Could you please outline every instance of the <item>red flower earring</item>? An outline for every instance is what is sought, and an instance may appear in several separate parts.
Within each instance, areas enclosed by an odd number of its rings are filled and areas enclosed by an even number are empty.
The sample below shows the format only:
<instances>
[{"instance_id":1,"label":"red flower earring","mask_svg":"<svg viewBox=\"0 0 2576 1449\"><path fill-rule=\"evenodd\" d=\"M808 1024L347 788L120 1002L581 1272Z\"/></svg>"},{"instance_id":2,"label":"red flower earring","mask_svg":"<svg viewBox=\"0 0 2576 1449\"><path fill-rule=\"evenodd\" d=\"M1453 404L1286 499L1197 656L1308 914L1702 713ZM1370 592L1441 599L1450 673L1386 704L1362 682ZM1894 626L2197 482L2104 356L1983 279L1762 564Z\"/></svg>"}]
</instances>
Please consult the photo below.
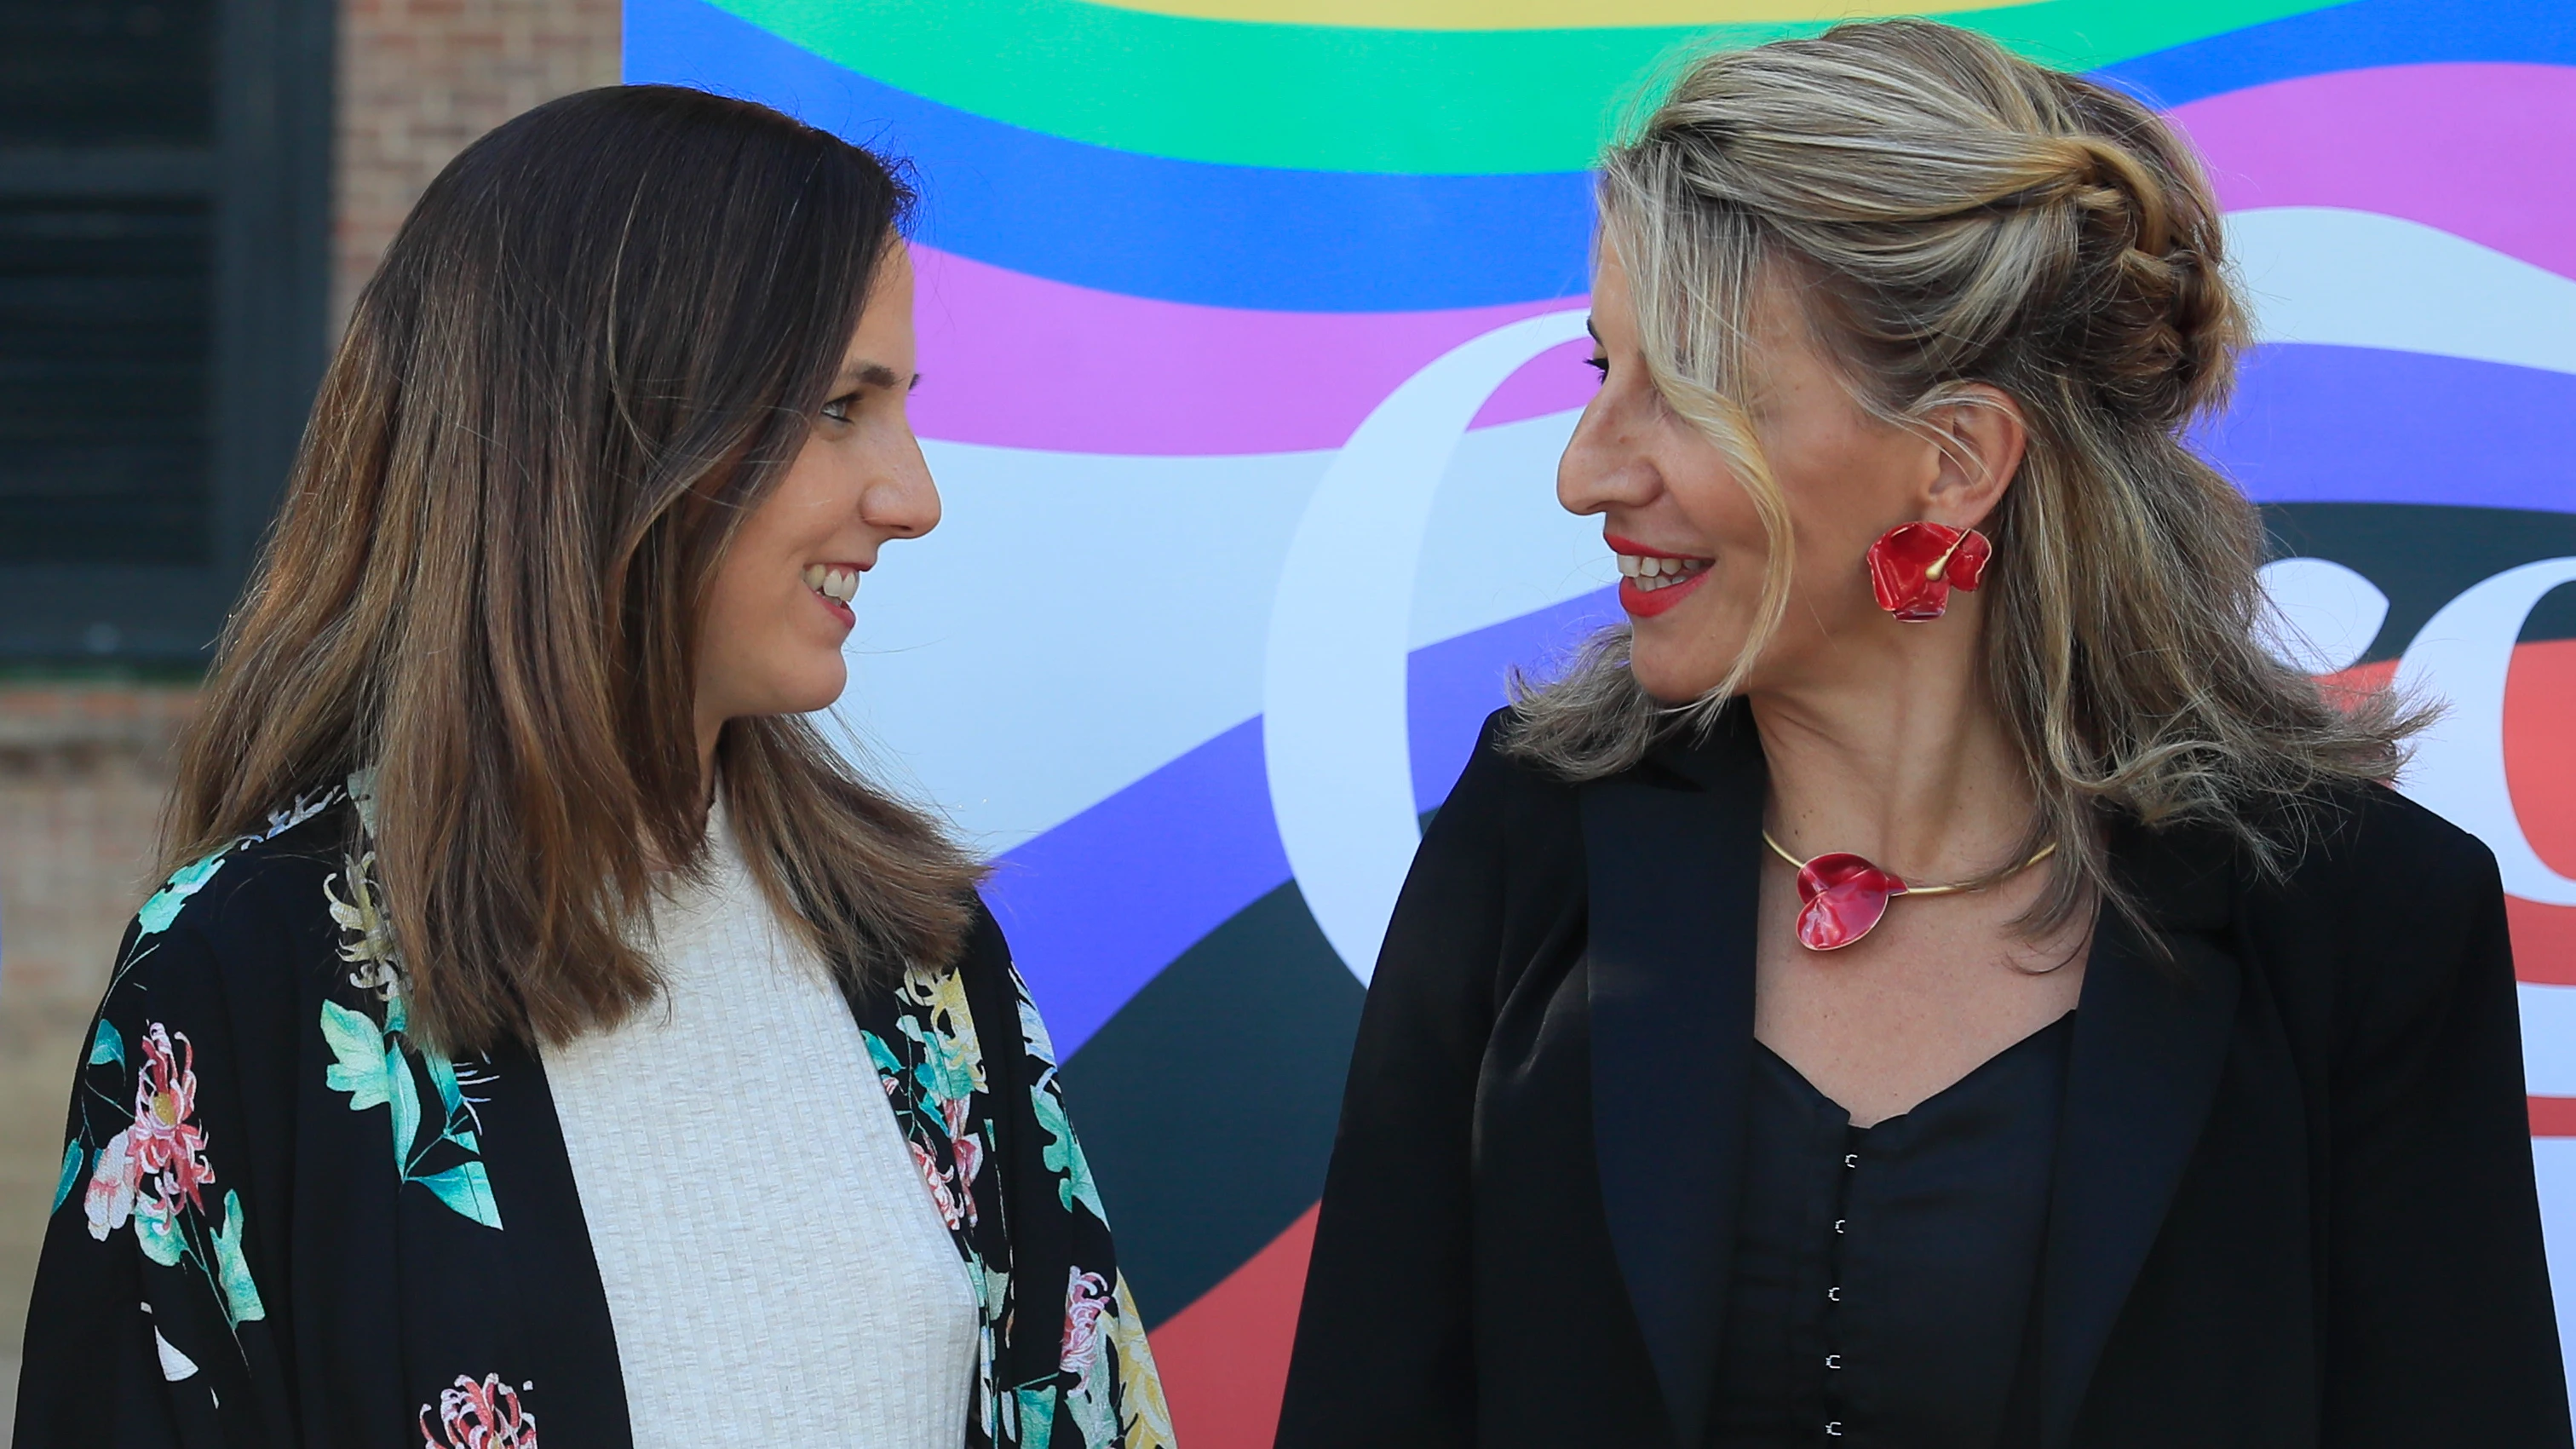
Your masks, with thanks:
<instances>
[{"instance_id":1,"label":"red flower earring","mask_svg":"<svg viewBox=\"0 0 2576 1449\"><path fill-rule=\"evenodd\" d=\"M1936 619L1945 614L1950 589L1977 590L1983 569L1991 554L1991 545L1982 533L1929 522L1914 522L1898 526L1881 536L1866 552L1866 562L1877 604L1900 621L1918 622Z\"/></svg>"}]
</instances>

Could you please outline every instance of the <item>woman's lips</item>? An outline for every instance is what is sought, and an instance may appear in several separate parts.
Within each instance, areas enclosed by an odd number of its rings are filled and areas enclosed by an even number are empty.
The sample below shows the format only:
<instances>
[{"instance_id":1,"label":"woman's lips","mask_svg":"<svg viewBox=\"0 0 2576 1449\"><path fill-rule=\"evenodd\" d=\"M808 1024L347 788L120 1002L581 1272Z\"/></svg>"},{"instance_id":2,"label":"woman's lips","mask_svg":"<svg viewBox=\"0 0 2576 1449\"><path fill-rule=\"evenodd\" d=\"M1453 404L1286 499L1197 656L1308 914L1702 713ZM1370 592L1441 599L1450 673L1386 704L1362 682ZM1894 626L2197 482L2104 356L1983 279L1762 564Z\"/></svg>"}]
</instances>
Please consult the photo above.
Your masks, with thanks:
<instances>
[{"instance_id":1,"label":"woman's lips","mask_svg":"<svg viewBox=\"0 0 2576 1449\"><path fill-rule=\"evenodd\" d=\"M1652 589L1641 588L1634 578L1623 578L1618 589L1618 599L1622 609L1634 618L1652 618L1675 607L1707 581L1710 572L1704 571L1676 583Z\"/></svg>"},{"instance_id":2,"label":"woman's lips","mask_svg":"<svg viewBox=\"0 0 2576 1449\"><path fill-rule=\"evenodd\" d=\"M1714 558L1681 554L1649 547L1616 535L1605 535L1605 543L1617 556L1622 579L1618 592L1621 606L1631 617L1650 618L1671 610L1702 585L1712 570Z\"/></svg>"}]
</instances>

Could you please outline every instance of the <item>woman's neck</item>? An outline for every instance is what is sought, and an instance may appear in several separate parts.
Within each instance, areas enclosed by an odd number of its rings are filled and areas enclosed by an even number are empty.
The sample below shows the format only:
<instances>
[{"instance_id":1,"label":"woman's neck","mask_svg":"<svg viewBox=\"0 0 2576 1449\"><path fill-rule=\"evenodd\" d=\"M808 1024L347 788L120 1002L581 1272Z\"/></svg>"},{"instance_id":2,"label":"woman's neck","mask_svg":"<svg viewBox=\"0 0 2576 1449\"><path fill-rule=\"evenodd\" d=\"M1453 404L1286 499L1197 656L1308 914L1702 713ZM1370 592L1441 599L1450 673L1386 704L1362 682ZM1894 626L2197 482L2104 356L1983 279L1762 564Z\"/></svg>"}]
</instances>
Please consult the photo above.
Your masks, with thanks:
<instances>
[{"instance_id":1,"label":"woman's neck","mask_svg":"<svg viewBox=\"0 0 2576 1449\"><path fill-rule=\"evenodd\" d=\"M1973 635L1947 647L1899 649L1872 662L1871 667L1771 690L1747 691L1768 764L1771 793L1768 827L1785 848L1802 858L1841 850L1917 881L1970 877L1997 868L2026 836L2036 808L2031 789L1970 645Z\"/></svg>"}]
</instances>

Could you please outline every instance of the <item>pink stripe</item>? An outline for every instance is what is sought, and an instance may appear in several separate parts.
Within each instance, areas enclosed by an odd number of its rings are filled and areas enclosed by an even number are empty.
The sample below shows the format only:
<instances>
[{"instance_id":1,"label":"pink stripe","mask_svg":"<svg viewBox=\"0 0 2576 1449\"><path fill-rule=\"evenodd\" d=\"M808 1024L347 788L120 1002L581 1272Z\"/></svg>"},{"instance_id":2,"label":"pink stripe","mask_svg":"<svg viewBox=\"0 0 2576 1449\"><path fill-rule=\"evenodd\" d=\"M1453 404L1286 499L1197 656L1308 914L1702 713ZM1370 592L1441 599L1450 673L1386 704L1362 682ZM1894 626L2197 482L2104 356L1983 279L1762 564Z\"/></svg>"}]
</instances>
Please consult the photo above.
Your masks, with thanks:
<instances>
[{"instance_id":1,"label":"pink stripe","mask_svg":"<svg viewBox=\"0 0 2576 1449\"><path fill-rule=\"evenodd\" d=\"M2384 213L2430 225L2562 274L2576 277L2576 191L2564 183L2576 170L2576 68L2543 65L2467 63L2403 66L2331 73L2266 85L2183 105L2174 113L2206 155L2227 210L2296 205L2341 207Z\"/></svg>"},{"instance_id":2,"label":"pink stripe","mask_svg":"<svg viewBox=\"0 0 2576 1449\"><path fill-rule=\"evenodd\" d=\"M1119 454L1208 455L1338 448L1367 413L1404 379L1453 346L1513 320L1582 303L1577 299L1416 313L1295 313L1244 311L1144 299L1061 284L916 246L922 386L913 403L914 426L925 437L1037 449ZM1515 377L1478 421L1489 424L1577 406L1590 389L1590 373L1554 352Z\"/></svg>"},{"instance_id":3,"label":"pink stripe","mask_svg":"<svg viewBox=\"0 0 2576 1449\"><path fill-rule=\"evenodd\" d=\"M1453 311L1333 314L1242 311L1150 300L1079 288L916 247L922 282L918 311L926 386L915 401L915 422L925 437L1057 451L1189 456L1338 448L1362 418L1402 380L1452 346L1509 321L1582 302L1568 299ZM2435 64L2343 72L2286 81L2184 105L2175 113L2207 155L2227 209L2320 204L2380 212L2435 226L2567 275L2576 276L2576 192L2539 186L2534 179L2576 172L2576 68L2514 64ZM1576 346L1543 356L1508 383L1476 420L1481 427L1579 406L1592 387Z\"/></svg>"}]
</instances>

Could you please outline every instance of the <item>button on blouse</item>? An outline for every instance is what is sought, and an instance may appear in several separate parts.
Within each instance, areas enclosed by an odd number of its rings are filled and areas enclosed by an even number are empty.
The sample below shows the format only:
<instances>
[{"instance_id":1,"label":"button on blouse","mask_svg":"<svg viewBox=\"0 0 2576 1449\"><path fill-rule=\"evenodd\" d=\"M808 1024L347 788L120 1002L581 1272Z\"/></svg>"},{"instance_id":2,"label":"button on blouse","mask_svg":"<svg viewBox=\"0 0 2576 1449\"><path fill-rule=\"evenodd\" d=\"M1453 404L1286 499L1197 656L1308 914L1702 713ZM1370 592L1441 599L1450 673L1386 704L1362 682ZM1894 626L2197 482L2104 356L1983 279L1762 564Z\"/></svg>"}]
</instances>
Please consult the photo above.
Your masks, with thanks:
<instances>
[{"instance_id":1,"label":"button on blouse","mask_svg":"<svg viewBox=\"0 0 2576 1449\"><path fill-rule=\"evenodd\" d=\"M1713 1449L1777 1449L1790 1445L1889 1446L1922 1449L1994 1444L2001 1430L2037 1269L2073 1016L2071 1011L1908 1112L1864 1130L1779 1056L1756 1043L1748 1105L1747 1159L1710 1440Z\"/></svg>"}]
</instances>

